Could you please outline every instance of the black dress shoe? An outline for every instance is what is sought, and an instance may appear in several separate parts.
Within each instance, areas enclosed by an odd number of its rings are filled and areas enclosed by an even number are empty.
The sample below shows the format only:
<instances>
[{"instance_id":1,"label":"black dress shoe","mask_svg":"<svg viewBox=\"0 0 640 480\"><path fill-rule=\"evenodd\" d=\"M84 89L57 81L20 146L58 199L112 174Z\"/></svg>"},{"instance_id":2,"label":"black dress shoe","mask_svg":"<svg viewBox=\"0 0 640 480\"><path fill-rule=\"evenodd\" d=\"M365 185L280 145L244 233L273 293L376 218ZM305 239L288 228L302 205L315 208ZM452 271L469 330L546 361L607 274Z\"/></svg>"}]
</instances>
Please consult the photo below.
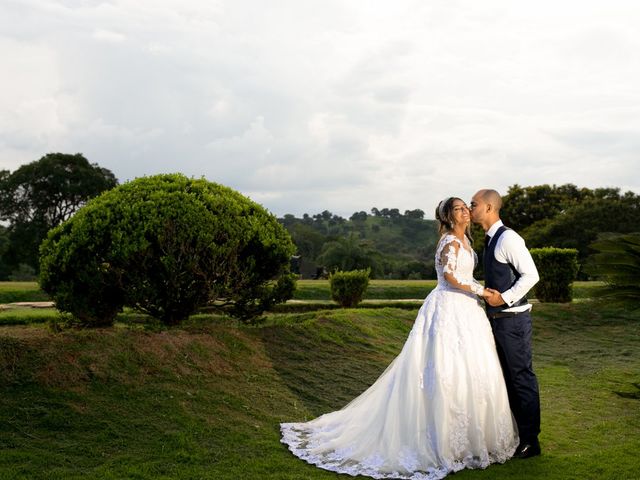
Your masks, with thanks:
<instances>
[{"instance_id":1,"label":"black dress shoe","mask_svg":"<svg viewBox=\"0 0 640 480\"><path fill-rule=\"evenodd\" d=\"M529 442L521 443L516 450L513 457L524 459L539 455L541 454L541 449L539 444L536 440L536 442Z\"/></svg>"}]
</instances>

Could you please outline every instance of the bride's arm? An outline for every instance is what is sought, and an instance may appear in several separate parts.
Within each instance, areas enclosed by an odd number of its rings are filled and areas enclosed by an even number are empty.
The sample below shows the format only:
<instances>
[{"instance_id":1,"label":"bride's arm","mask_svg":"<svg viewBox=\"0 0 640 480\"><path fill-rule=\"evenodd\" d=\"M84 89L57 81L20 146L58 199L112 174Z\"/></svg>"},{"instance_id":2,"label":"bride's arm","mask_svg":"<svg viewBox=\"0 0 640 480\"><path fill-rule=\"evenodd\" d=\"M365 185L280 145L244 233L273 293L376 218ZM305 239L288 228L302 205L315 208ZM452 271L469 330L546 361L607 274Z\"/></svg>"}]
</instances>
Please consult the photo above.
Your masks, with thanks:
<instances>
[{"instance_id":1,"label":"bride's arm","mask_svg":"<svg viewBox=\"0 0 640 480\"><path fill-rule=\"evenodd\" d=\"M474 279L468 280L463 278L457 274L457 258L461 244L455 241L446 244L442 250L440 260L443 266L443 272L445 280L454 287L475 294L479 296L483 296L485 292L485 288Z\"/></svg>"}]
</instances>

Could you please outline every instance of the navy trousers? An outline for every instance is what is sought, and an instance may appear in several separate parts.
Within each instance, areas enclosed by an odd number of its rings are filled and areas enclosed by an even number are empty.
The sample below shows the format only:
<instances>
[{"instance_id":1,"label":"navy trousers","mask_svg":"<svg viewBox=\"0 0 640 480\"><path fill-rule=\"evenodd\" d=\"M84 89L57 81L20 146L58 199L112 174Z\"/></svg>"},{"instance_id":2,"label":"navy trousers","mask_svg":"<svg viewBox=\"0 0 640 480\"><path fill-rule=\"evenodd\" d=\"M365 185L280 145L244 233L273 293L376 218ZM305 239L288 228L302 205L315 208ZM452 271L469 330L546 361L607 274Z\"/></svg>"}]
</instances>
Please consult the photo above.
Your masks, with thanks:
<instances>
[{"instance_id":1,"label":"navy trousers","mask_svg":"<svg viewBox=\"0 0 640 480\"><path fill-rule=\"evenodd\" d=\"M540 431L540 406L538 382L532 366L532 352L531 348L532 332L532 322L530 312L526 311L506 317L490 319L498 354L506 384L511 409L514 415L519 430L520 442L525 443L535 442Z\"/></svg>"}]
</instances>

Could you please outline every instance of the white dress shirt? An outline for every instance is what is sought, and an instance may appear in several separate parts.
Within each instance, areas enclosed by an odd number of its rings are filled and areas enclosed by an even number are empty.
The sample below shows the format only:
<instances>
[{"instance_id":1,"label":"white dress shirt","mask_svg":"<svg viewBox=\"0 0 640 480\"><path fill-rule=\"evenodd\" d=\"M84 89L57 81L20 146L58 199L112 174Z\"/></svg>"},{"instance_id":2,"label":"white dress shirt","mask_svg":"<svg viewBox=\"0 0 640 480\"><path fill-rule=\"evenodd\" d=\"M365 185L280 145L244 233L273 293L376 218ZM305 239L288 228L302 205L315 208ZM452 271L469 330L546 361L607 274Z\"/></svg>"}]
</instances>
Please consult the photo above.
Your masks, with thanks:
<instances>
[{"instance_id":1,"label":"white dress shirt","mask_svg":"<svg viewBox=\"0 0 640 480\"><path fill-rule=\"evenodd\" d=\"M536 267L531 255L526 247L524 240L520 235L511 229L506 229L498 239L494 252L495 259L499 262L505 264L510 263L521 276L512 287L501 294L506 304L510 306L518 300L526 295L529 290L539 281L539 275ZM492 225L486 233L492 239L496 232L504 223L499 220ZM511 312L520 312L530 310L532 306L529 304L505 309L504 311Z\"/></svg>"}]
</instances>

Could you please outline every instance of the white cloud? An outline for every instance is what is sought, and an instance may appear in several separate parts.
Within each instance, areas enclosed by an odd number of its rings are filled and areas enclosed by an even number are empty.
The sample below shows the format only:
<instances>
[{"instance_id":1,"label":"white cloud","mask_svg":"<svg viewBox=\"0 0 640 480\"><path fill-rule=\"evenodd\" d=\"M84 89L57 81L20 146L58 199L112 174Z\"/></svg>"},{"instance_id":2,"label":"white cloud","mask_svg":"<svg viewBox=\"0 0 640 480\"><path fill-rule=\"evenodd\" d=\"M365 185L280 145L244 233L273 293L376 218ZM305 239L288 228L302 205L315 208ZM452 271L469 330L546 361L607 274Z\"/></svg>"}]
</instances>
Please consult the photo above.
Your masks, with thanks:
<instances>
[{"instance_id":1,"label":"white cloud","mask_svg":"<svg viewBox=\"0 0 640 480\"><path fill-rule=\"evenodd\" d=\"M107 42L118 43L125 41L126 36L120 33L108 30L102 29L96 29L92 35L94 39L103 41Z\"/></svg>"}]
</instances>

